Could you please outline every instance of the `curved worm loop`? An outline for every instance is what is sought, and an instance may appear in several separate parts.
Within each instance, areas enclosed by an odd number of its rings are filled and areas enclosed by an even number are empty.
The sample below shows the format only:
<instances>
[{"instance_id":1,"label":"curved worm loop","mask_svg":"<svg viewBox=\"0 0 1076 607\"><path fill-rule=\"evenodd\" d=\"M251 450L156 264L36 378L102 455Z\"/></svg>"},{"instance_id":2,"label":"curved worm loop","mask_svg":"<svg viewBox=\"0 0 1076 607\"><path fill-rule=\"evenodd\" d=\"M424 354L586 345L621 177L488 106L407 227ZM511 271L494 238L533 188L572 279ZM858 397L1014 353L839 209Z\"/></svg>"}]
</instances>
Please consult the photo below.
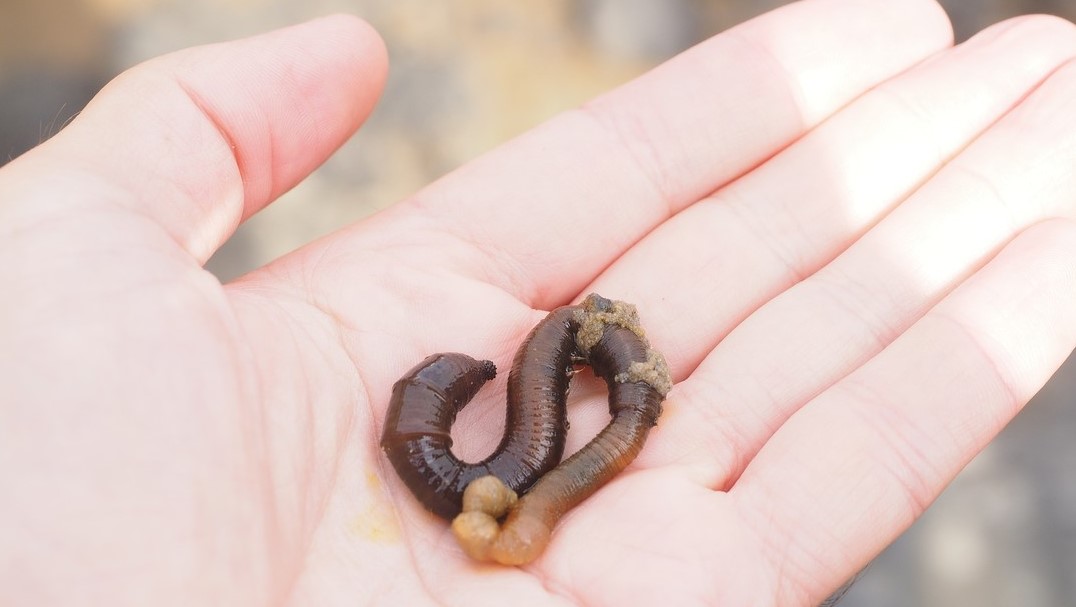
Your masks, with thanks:
<instances>
[{"instance_id":1,"label":"curved worm loop","mask_svg":"<svg viewBox=\"0 0 1076 607\"><path fill-rule=\"evenodd\" d=\"M394 385L381 445L400 477L426 509L446 519L454 518L461 510L463 490L476 478L492 475L500 479L513 491L522 492L559 462L563 453L567 429L566 398L578 324L575 317L578 306L565 306L552 312L532 330L517 352L508 379L508 403L504 437L491 455L478 463L463 462L452 453L450 429L458 413L474 396L484 383L495 376L496 370L492 362L476 360L464 354L452 353L431 355L411 370Z\"/></svg>"},{"instance_id":2,"label":"curved worm loop","mask_svg":"<svg viewBox=\"0 0 1076 607\"><path fill-rule=\"evenodd\" d=\"M516 503L514 491L492 478L483 478L469 486L464 494L463 512L453 522L453 530L466 553L479 560L492 560L509 565L521 565L533 561L546 547L555 524L567 511L587 498L629 464L639 453L651 428L656 424L661 412L661 404L671 385L668 368L660 354L651 349L643 336L632 306L591 295L583 304L584 312L576 316L583 327L578 336L579 348L597 375L604 379L609 389L609 404L612 420L591 442L544 476ZM502 528L496 520L508 512Z\"/></svg>"}]
</instances>

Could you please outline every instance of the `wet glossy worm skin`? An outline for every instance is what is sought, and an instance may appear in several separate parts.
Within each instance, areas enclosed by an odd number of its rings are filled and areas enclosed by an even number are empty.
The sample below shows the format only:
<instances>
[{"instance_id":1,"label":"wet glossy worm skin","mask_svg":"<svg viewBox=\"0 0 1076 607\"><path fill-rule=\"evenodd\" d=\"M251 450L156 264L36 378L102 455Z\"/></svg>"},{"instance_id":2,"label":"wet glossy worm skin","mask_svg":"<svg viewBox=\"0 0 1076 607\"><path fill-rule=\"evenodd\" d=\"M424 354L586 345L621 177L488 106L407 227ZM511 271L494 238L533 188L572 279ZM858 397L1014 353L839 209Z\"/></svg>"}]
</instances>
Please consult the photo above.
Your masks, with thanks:
<instances>
[{"instance_id":1,"label":"wet glossy worm skin","mask_svg":"<svg viewBox=\"0 0 1076 607\"><path fill-rule=\"evenodd\" d=\"M629 464L639 453L650 430L657 422L665 395L671 386L667 367L661 355L650 349L638 325L633 308L620 302L588 298L583 308L597 313L599 320L595 335L587 337L580 333L580 340L594 343L580 343L580 350L597 375L604 379L609 389L609 404L612 420L590 443L544 476L517 502L515 494L494 478L483 478L468 488L464 496L464 511L453 522L453 530L465 551L473 558L517 566L531 562L545 549L555 524L564 513L584 500ZM501 527L496 520L506 513L507 517Z\"/></svg>"},{"instance_id":2,"label":"wet glossy worm skin","mask_svg":"<svg viewBox=\"0 0 1076 607\"><path fill-rule=\"evenodd\" d=\"M542 552L559 517L604 485L635 458L661 412L661 404L672 383L663 357L649 347L633 306L591 294L581 305L557 308L535 328L517 351L508 382L508 411L504 438L491 456L475 464L462 462L452 454L450 428L459 411L495 373L494 364L461 354L439 354L429 357L395 383L381 444L401 478L427 509L453 521L453 530L465 552L475 558L514 565L529 563ZM608 385L611 422L592 441L558 467L567 432L566 401L573 363L587 362ZM497 520L507 514L503 529ZM516 495L530 488L521 500Z\"/></svg>"},{"instance_id":3,"label":"wet glossy worm skin","mask_svg":"<svg viewBox=\"0 0 1076 607\"><path fill-rule=\"evenodd\" d=\"M408 372L394 385L381 445L400 477L425 508L446 519L451 519L460 512L463 491L474 479L488 475L496 476L514 491L521 492L554 467L562 457L567 429L566 404L570 370L576 351L575 335L579 326L575 316L580 306L565 306L552 312L534 328L517 351L508 380L508 403L504 438L492 454L479 463L462 462L451 451L450 429L458 413L496 372L493 362L476 360L466 355L453 353L432 355Z\"/></svg>"}]
</instances>

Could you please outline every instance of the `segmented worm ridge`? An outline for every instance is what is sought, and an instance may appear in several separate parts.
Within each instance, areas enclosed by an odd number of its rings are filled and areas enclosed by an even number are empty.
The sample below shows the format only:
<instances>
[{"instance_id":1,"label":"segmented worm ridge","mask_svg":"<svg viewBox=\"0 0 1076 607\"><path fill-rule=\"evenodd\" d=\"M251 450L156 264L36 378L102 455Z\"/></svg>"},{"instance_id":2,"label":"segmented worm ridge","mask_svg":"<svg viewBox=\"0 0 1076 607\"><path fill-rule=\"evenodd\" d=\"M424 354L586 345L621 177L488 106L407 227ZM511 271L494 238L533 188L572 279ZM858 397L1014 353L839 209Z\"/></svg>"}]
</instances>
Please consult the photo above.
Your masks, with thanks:
<instances>
[{"instance_id":1,"label":"segmented worm ridge","mask_svg":"<svg viewBox=\"0 0 1076 607\"><path fill-rule=\"evenodd\" d=\"M576 349L574 338L578 326L574 315L580 306L566 306L553 311L534 328L517 351L508 379L505 433L499 445L489 457L477 463L463 462L452 453L450 429L458 413L474 396L484 383L495 376L496 369L492 362L476 360L464 354L452 353L431 355L411 370L394 385L381 445L402 480L429 511L450 520L460 512L463 491L474 479L488 475L496 476L515 492L522 492L559 462L563 454L567 428L566 405L570 369Z\"/></svg>"},{"instance_id":2,"label":"segmented worm ridge","mask_svg":"<svg viewBox=\"0 0 1076 607\"><path fill-rule=\"evenodd\" d=\"M452 529L465 552L476 559L518 565L530 562L543 551L558 519L601 487L635 458L661 413L661 404L672 385L665 359L649 347L633 306L592 294L580 305L557 308L533 330L518 351L509 377L506 433L494 454L477 464L462 463L451 452L449 429L458 412L494 373L493 364L458 354L432 355L408 373L395 386L381 444L403 480L427 509L453 520ZM611 421L594 439L560 465L567 428L565 405L572 362L586 362L608 384ZM497 521L507 514L503 527ZM530 489L520 500L517 495Z\"/></svg>"}]
</instances>

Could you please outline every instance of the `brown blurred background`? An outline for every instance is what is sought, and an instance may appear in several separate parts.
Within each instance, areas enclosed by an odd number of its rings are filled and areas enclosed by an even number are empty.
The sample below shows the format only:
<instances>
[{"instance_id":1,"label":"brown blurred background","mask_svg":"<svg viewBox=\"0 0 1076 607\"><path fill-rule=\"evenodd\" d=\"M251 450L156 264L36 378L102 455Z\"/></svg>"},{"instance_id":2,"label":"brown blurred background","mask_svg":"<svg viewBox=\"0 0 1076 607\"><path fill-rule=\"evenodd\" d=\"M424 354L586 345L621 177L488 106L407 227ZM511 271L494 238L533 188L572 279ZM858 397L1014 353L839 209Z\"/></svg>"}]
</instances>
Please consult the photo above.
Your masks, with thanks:
<instances>
[{"instance_id":1,"label":"brown blurred background","mask_svg":"<svg viewBox=\"0 0 1076 607\"><path fill-rule=\"evenodd\" d=\"M356 13L373 23L389 44L392 67L386 92L376 112L361 132L312 177L248 223L209 264L224 281L389 204L471 158L556 113L628 79L712 34L787 2L779 0L550 0L523 3L510 0L462 0L453 3L407 0L0 0L0 165L58 131L108 79L129 66L156 55L192 45L248 35L336 11ZM1076 606L1076 407L1070 406L1076 386L1076 362L1070 361L1024 413L967 469L917 524L876 560L840 604L844 606ZM1045 12L1076 19L1076 0L944 0L960 41L989 24L1020 13Z\"/></svg>"}]
</instances>

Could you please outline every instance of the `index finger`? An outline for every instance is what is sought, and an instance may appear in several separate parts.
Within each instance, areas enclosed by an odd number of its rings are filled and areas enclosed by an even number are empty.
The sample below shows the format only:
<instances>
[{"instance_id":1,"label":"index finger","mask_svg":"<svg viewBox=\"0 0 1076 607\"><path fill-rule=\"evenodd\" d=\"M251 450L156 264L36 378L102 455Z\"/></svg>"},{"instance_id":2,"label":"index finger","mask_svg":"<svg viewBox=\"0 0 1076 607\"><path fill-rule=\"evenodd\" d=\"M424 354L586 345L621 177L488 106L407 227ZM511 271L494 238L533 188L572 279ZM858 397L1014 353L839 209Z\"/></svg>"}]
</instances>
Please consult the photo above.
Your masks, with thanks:
<instances>
[{"instance_id":1,"label":"index finger","mask_svg":"<svg viewBox=\"0 0 1076 607\"><path fill-rule=\"evenodd\" d=\"M575 296L594 276L658 224L701 197L751 169L861 93L952 43L948 19L933 0L917 0L899 3L852 0L813 0L788 5L712 38L637 79L579 109L568 112L452 174L390 211L376 227L349 234L356 246L367 249L398 242L389 226L422 232L467 252L440 262L456 273L494 284L534 307L549 308Z\"/></svg>"}]
</instances>

